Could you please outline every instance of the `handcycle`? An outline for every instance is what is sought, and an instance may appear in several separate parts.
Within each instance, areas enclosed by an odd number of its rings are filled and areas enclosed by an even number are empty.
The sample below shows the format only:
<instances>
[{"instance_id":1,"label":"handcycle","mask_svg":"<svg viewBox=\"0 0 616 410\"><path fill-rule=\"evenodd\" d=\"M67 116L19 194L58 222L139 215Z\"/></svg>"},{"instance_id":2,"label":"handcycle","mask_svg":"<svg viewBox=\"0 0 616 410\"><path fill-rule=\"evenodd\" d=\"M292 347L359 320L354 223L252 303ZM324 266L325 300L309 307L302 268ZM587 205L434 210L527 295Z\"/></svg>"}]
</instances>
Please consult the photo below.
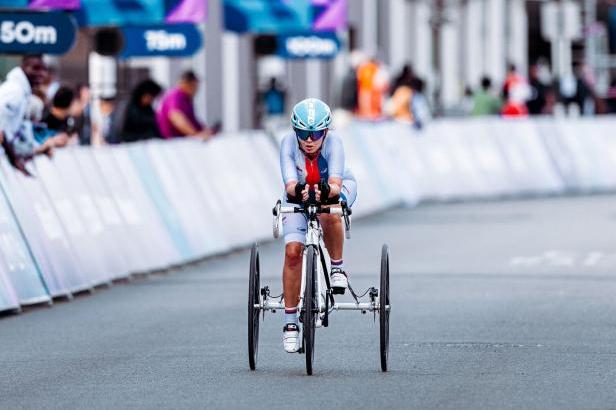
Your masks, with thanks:
<instances>
[{"instance_id":1,"label":"handcycle","mask_svg":"<svg viewBox=\"0 0 616 410\"><path fill-rule=\"evenodd\" d=\"M359 311L363 313L372 312L375 320L379 315L380 345L380 365L383 372L387 371L388 366L390 299L389 274L389 250L386 244L382 245L380 272L380 288L370 287L361 296L355 293L349 281L348 288L354 301L343 303L336 301L330 285L329 274L331 266L329 255L323 241L323 235L318 216L322 214L332 214L341 215L344 221L346 239L350 238L350 218L352 211L344 201L330 202L324 205L316 202L312 194L308 202L284 207L279 199L273 210L273 233L276 238L280 235L282 215L288 213L303 213L307 220L306 240L302 258L302 274L299 309L302 329L302 342L299 353L305 354L306 371L309 376L313 374L314 359L315 329L319 327L328 327L330 314L334 311ZM260 287L260 263L258 242L252 246L250 262L248 300L248 353L250 370L255 370L257 364L260 315L265 319L265 312L269 311L274 313L285 308L284 295L272 296L269 286ZM361 301L366 296L369 301Z\"/></svg>"}]
</instances>

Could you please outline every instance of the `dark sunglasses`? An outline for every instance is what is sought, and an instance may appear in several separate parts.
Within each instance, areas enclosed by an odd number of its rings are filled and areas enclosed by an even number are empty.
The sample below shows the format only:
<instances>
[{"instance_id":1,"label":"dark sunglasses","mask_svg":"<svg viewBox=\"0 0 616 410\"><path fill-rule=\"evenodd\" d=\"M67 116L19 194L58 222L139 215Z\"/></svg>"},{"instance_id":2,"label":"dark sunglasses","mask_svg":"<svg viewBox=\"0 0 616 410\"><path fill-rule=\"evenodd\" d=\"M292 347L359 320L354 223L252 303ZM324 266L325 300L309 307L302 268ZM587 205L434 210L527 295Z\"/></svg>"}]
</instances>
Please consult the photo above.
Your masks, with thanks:
<instances>
[{"instance_id":1,"label":"dark sunglasses","mask_svg":"<svg viewBox=\"0 0 616 410\"><path fill-rule=\"evenodd\" d=\"M327 129L317 131L303 130L295 128L294 127L294 131L297 137L302 140L307 142L308 138L310 138L314 141L318 141L319 140L325 136L327 132Z\"/></svg>"}]
</instances>

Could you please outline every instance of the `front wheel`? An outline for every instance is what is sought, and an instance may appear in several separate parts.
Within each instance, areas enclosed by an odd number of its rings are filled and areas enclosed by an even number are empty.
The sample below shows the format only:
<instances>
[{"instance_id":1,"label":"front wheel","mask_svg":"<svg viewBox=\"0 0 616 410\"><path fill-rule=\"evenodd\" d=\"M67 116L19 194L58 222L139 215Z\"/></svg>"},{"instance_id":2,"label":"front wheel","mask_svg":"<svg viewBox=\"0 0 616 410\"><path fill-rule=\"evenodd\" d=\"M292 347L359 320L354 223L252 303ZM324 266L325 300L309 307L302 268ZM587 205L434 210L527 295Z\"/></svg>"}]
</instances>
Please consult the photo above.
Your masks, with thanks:
<instances>
[{"instance_id":1,"label":"front wheel","mask_svg":"<svg viewBox=\"0 0 616 410\"><path fill-rule=\"evenodd\" d=\"M252 247L251 253L249 273L248 306L248 352L250 369L254 371L256 367L258 352L259 326L259 316L260 310L254 306L260 304L260 267L258 246L255 242Z\"/></svg>"},{"instance_id":2,"label":"front wheel","mask_svg":"<svg viewBox=\"0 0 616 410\"><path fill-rule=\"evenodd\" d=\"M315 330L318 311L316 282L317 276L317 255L314 246L309 246L306 251L306 270L304 296L303 329L304 345L306 360L306 370L308 375L313 375L314 349Z\"/></svg>"},{"instance_id":3,"label":"front wheel","mask_svg":"<svg viewBox=\"0 0 616 410\"><path fill-rule=\"evenodd\" d=\"M381 264L379 298L380 343L380 354L381 370L386 373L388 366L389 331L390 300L389 288L389 252L387 244L382 246Z\"/></svg>"}]
</instances>

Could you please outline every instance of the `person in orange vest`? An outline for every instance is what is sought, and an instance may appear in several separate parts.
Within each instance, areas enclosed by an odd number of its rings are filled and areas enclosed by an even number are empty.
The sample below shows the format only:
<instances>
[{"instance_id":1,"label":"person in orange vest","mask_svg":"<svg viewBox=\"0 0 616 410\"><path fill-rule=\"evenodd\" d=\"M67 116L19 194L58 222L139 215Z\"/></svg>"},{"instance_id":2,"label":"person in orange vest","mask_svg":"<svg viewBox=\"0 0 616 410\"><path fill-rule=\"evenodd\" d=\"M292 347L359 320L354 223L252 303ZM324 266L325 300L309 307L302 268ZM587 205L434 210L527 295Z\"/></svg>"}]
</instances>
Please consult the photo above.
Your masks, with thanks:
<instances>
[{"instance_id":1,"label":"person in orange vest","mask_svg":"<svg viewBox=\"0 0 616 410\"><path fill-rule=\"evenodd\" d=\"M382 110L384 94L388 91L388 77L386 71L377 60L373 58L359 65L357 70L358 90L358 102L357 115L361 118L374 120L382 117Z\"/></svg>"}]
</instances>

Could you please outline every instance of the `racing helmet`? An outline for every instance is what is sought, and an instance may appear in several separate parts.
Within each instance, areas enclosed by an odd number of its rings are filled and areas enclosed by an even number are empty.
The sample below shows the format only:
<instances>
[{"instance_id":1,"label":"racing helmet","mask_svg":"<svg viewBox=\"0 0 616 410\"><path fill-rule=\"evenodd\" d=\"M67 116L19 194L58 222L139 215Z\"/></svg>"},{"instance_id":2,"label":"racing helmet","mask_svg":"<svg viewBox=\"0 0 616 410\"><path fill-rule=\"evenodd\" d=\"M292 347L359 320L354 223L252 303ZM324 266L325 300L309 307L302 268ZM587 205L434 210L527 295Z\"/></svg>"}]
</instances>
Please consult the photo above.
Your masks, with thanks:
<instances>
[{"instance_id":1,"label":"racing helmet","mask_svg":"<svg viewBox=\"0 0 616 410\"><path fill-rule=\"evenodd\" d=\"M328 129L331 123L331 111L328 105L319 99L315 98L309 98L299 102L293 107L291 119L292 127L297 130L308 131L319 131Z\"/></svg>"}]
</instances>

